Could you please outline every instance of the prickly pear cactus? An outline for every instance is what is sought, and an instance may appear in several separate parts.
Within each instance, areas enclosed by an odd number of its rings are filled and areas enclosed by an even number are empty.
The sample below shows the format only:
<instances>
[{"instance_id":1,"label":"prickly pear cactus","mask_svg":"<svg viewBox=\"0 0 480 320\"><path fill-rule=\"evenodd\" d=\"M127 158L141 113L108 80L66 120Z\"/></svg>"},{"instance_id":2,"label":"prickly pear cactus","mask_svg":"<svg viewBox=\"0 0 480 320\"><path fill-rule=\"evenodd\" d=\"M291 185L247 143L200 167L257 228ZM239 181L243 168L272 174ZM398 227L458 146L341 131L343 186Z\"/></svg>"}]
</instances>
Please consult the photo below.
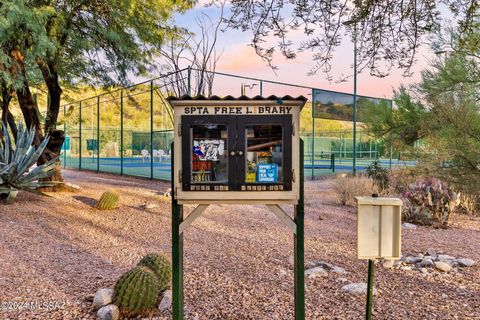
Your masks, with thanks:
<instances>
[{"instance_id":1,"label":"prickly pear cactus","mask_svg":"<svg viewBox=\"0 0 480 320\"><path fill-rule=\"evenodd\" d=\"M114 290L115 298L116 303L123 313L131 315L139 314L155 306L160 292L159 283L157 277L149 268L138 266L123 274L116 284Z\"/></svg>"},{"instance_id":2,"label":"prickly pear cactus","mask_svg":"<svg viewBox=\"0 0 480 320\"><path fill-rule=\"evenodd\" d=\"M171 264L169 260L165 255L158 253L152 253L143 257L138 264L138 266L143 266L148 268L154 272L157 277L159 281L160 289L161 291L165 290L170 286L172 274L172 269Z\"/></svg>"},{"instance_id":3,"label":"prickly pear cactus","mask_svg":"<svg viewBox=\"0 0 480 320\"><path fill-rule=\"evenodd\" d=\"M112 190L108 190L110 191L107 191L102 194L100 199L97 204L97 209L102 210L110 210L115 209L119 207L119 194Z\"/></svg>"}]
</instances>

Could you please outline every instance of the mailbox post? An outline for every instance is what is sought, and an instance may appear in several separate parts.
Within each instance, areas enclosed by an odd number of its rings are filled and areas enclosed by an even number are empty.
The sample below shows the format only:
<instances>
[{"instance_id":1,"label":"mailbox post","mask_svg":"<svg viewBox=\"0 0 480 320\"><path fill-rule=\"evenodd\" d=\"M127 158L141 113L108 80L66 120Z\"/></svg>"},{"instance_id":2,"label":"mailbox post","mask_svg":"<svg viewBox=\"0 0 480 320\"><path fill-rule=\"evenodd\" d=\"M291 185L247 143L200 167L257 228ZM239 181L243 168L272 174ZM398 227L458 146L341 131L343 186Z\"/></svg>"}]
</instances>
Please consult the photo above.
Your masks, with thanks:
<instances>
[{"instance_id":1,"label":"mailbox post","mask_svg":"<svg viewBox=\"0 0 480 320\"><path fill-rule=\"evenodd\" d=\"M357 207L357 257L360 259L368 259L368 274L367 291L366 314L366 319L370 320L372 316L373 294L373 290L375 259L381 258L388 259L400 259L401 255L401 213L402 201L397 198L361 197L356 197Z\"/></svg>"},{"instance_id":2,"label":"mailbox post","mask_svg":"<svg viewBox=\"0 0 480 320\"><path fill-rule=\"evenodd\" d=\"M222 98L215 96L208 98L201 96L195 97L184 96L167 98L174 110L174 135L172 167L172 255L173 273L172 286L173 294L172 308L174 320L183 320L183 232L212 204L264 204L290 229L294 237L295 320L305 319L304 276L304 246L303 141L299 138L300 112L307 99L303 97L293 98L289 96L280 97L272 96L266 98L259 96L252 98L227 96ZM184 215L183 204L198 204L188 215ZM293 219L280 205L293 205Z\"/></svg>"}]
</instances>

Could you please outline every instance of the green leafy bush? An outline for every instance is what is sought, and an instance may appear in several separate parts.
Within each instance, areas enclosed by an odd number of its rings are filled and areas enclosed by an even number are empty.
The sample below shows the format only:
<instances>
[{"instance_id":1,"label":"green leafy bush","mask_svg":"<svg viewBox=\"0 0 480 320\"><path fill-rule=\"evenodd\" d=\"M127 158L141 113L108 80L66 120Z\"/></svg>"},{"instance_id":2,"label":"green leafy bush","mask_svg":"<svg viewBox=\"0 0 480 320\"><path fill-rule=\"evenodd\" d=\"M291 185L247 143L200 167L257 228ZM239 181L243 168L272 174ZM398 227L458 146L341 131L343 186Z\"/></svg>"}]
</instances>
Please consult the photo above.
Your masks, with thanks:
<instances>
[{"instance_id":1,"label":"green leafy bush","mask_svg":"<svg viewBox=\"0 0 480 320\"><path fill-rule=\"evenodd\" d=\"M380 193L386 191L388 191L390 184L389 170L386 168L382 167L379 161L375 159L375 161L370 164L370 165L366 167L366 171L369 178L373 179L374 183L378 188Z\"/></svg>"},{"instance_id":2,"label":"green leafy bush","mask_svg":"<svg viewBox=\"0 0 480 320\"><path fill-rule=\"evenodd\" d=\"M50 177L55 173L55 168L57 157L44 164L31 169L37 162L48 143L49 137L45 138L38 147L32 145L35 135L35 129L26 130L21 122L18 126L18 139L15 145L12 141L10 135L4 125L3 127L4 137L0 141L0 194L8 194L10 202L15 200L10 197L16 194L17 190L22 190L37 193L41 193L37 189L43 187L48 187L56 185L58 183L53 181L43 182L38 180Z\"/></svg>"},{"instance_id":3,"label":"green leafy bush","mask_svg":"<svg viewBox=\"0 0 480 320\"><path fill-rule=\"evenodd\" d=\"M448 225L449 218L456 205L457 194L452 190L443 182L436 178L430 177L423 179L417 180L414 184L410 185L407 191L403 195L405 199L403 216L404 220L425 225L431 225L443 227Z\"/></svg>"}]
</instances>

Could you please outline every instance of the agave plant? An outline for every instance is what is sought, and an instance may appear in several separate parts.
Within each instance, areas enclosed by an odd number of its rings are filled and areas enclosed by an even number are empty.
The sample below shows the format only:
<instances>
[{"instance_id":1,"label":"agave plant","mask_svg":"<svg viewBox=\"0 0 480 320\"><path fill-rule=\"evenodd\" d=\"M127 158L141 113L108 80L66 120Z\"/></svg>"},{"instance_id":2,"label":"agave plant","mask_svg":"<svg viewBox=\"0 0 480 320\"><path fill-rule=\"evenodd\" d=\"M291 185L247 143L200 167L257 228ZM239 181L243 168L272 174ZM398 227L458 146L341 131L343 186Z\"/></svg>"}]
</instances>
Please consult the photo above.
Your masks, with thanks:
<instances>
[{"instance_id":1,"label":"agave plant","mask_svg":"<svg viewBox=\"0 0 480 320\"><path fill-rule=\"evenodd\" d=\"M44 187L53 186L58 183L51 181L45 182L39 180L45 178L52 176L55 171L55 164L57 157L44 164L31 169L36 163L47 145L49 140L48 135L37 148L32 144L35 136L35 130L32 128L28 130L21 124L18 125L18 138L14 147L7 129L3 124L4 139L0 141L0 194L8 194L7 202L13 202L19 190L42 194L37 188Z\"/></svg>"}]
</instances>

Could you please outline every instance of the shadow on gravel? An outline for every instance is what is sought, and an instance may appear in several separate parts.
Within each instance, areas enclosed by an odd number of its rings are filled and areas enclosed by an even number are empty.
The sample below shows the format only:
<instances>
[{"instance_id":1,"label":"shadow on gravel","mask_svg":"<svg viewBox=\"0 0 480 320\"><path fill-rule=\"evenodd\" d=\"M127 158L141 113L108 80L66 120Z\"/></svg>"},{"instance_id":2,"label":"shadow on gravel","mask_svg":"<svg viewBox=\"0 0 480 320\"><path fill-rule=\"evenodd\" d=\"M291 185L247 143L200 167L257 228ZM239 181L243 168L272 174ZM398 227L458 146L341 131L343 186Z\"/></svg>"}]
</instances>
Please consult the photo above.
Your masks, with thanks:
<instances>
[{"instance_id":1,"label":"shadow on gravel","mask_svg":"<svg viewBox=\"0 0 480 320\"><path fill-rule=\"evenodd\" d=\"M79 201L89 206L93 206L94 207L96 206L97 200L89 197L81 196L73 196L74 199Z\"/></svg>"}]
</instances>

